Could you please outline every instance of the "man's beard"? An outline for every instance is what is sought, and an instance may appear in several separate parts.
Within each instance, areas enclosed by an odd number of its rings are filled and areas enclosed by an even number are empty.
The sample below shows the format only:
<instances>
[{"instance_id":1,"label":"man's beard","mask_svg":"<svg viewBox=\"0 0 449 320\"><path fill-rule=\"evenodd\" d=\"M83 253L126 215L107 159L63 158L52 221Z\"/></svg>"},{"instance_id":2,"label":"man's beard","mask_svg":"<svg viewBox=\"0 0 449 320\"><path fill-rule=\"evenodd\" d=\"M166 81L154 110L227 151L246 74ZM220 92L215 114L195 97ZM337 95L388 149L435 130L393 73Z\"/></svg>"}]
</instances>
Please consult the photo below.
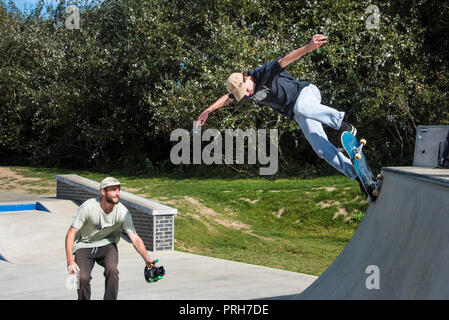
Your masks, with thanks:
<instances>
[{"instance_id":1,"label":"man's beard","mask_svg":"<svg viewBox=\"0 0 449 320\"><path fill-rule=\"evenodd\" d=\"M117 204L119 201L119 196L116 202L114 201L112 197L108 197L106 194L105 198L106 202L108 202L110 204Z\"/></svg>"}]
</instances>

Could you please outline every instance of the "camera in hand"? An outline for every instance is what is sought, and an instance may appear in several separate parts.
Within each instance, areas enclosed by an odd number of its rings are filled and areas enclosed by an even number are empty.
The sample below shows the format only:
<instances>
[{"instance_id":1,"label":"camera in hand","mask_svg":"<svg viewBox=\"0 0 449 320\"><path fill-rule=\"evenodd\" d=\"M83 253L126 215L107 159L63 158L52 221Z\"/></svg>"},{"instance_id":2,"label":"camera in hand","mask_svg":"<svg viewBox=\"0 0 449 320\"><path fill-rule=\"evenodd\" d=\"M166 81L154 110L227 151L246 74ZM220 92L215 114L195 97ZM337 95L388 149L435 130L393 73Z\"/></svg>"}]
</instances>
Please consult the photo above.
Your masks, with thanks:
<instances>
[{"instance_id":1,"label":"camera in hand","mask_svg":"<svg viewBox=\"0 0 449 320\"><path fill-rule=\"evenodd\" d=\"M163 266L157 267L155 265L149 269L146 265L144 269L144 274L145 280L149 283L157 282L158 280L162 279L165 274L165 270ZM157 259L153 261L154 263L155 264L160 261Z\"/></svg>"}]
</instances>

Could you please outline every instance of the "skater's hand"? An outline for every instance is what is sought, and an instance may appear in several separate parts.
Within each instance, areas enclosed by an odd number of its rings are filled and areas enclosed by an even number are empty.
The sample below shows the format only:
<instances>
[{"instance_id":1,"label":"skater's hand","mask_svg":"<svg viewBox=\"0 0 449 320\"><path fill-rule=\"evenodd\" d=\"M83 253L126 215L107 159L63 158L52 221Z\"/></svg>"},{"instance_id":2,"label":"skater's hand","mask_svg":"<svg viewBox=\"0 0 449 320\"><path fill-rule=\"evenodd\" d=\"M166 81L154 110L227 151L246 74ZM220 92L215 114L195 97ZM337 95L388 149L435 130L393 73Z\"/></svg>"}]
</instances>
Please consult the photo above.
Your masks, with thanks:
<instances>
[{"instance_id":1,"label":"skater's hand","mask_svg":"<svg viewBox=\"0 0 449 320\"><path fill-rule=\"evenodd\" d=\"M67 270L69 274L75 274L80 272L80 270L77 264L73 261L72 261L67 264Z\"/></svg>"},{"instance_id":2,"label":"skater's hand","mask_svg":"<svg viewBox=\"0 0 449 320\"><path fill-rule=\"evenodd\" d=\"M327 43L327 36L319 34L315 34L310 42L309 41L308 48L309 46L310 50L314 50L320 48L323 44Z\"/></svg>"},{"instance_id":3,"label":"skater's hand","mask_svg":"<svg viewBox=\"0 0 449 320\"><path fill-rule=\"evenodd\" d=\"M209 110L205 110L205 111L201 113L201 114L198 118L196 123L195 128L198 128L198 126L203 126L205 123L207 119L210 112Z\"/></svg>"}]
</instances>

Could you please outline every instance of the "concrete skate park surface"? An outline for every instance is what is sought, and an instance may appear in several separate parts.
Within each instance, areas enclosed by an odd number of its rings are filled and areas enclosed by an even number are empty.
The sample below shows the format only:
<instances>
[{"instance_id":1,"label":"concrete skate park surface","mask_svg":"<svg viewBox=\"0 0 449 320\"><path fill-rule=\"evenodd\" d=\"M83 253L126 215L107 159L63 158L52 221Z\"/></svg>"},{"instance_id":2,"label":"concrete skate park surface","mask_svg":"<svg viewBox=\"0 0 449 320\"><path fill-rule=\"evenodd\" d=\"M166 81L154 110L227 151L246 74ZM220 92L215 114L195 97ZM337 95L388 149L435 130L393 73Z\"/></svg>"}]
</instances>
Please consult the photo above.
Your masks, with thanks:
<instances>
[{"instance_id":1,"label":"concrete skate park surface","mask_svg":"<svg viewBox=\"0 0 449 320\"><path fill-rule=\"evenodd\" d=\"M123 240L119 242L119 267L120 286L118 299L125 300L133 299L142 300L218 300L287 299L308 287L317 277L303 274L174 251L164 251L150 252L150 257L159 259L166 272L166 276L156 283L149 284L145 282L143 274L144 264L142 259L129 242ZM38 201L51 212L34 210L30 211L0 212L0 300L11 299L36 299L52 300L63 299L72 300L78 297L71 278L66 271L64 240L73 215L79 206L70 200L62 200L51 197L43 197L5 192L0 192L0 203L27 203ZM103 267L95 265L92 275L92 299L103 299L104 285Z\"/></svg>"},{"instance_id":2,"label":"concrete skate park surface","mask_svg":"<svg viewBox=\"0 0 449 320\"><path fill-rule=\"evenodd\" d=\"M242 299L449 299L449 274L447 270L449 262L449 170L411 167L383 168L384 179L379 198L371 204L353 237L330 267L318 278L313 276L173 251L151 252L151 258L159 258L167 273L166 277L157 283L147 284L143 279L143 262L131 245L122 240L119 244L119 260L120 282L119 299L184 300L198 299L213 300ZM73 202L51 198L38 198L52 213L0 214L0 254L11 262L0 261L0 299L76 299L76 291L66 288L64 238L72 216L78 207ZM104 292L103 269L97 265L93 270L92 299L101 299ZM15 195L4 195L9 200ZM16 200L23 199L18 194Z\"/></svg>"}]
</instances>

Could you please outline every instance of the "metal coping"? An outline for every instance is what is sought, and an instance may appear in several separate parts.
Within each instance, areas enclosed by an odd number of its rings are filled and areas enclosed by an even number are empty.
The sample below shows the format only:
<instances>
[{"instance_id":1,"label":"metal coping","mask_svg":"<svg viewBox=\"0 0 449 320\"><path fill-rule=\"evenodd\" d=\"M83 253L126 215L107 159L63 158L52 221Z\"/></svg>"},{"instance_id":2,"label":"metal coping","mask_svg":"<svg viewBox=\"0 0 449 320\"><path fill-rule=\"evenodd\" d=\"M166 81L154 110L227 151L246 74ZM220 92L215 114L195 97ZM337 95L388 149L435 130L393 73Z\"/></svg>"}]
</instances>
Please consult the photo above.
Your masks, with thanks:
<instances>
[{"instance_id":1,"label":"metal coping","mask_svg":"<svg viewBox=\"0 0 449 320\"><path fill-rule=\"evenodd\" d=\"M418 167L386 167L381 169L382 171L391 172L393 173L407 175L426 182L440 185L444 187L449 188L449 169L432 168Z\"/></svg>"}]
</instances>

